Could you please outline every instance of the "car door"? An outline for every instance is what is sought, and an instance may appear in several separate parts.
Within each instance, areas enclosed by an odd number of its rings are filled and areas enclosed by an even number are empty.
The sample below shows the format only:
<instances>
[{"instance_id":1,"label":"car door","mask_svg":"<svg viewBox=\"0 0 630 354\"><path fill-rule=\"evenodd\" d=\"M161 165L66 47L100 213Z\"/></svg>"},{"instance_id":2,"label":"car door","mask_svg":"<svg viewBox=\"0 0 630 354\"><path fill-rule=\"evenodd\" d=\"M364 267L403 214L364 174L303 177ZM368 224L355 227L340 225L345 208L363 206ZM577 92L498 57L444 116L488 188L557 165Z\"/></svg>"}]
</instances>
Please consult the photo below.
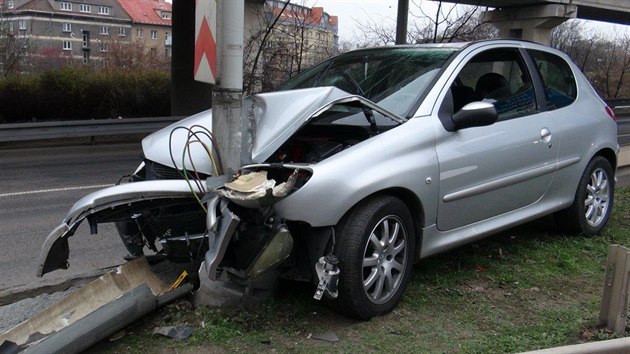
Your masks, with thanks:
<instances>
[{"instance_id":1,"label":"car door","mask_svg":"<svg viewBox=\"0 0 630 354\"><path fill-rule=\"evenodd\" d=\"M497 48L473 52L459 65L449 90L440 106L439 118L443 125L437 130L436 149L440 166L440 199L438 205L437 225L440 230L451 230L494 217L533 204L544 195L552 181L555 162L557 158L559 137L555 133L557 126L551 114L540 110L541 100L537 99L535 86L540 90L540 83L533 82L528 67L532 67L531 60L516 48ZM475 101L493 102L498 114L498 121L492 125L449 131L447 122L452 114L468 103Z\"/></svg>"}]
</instances>

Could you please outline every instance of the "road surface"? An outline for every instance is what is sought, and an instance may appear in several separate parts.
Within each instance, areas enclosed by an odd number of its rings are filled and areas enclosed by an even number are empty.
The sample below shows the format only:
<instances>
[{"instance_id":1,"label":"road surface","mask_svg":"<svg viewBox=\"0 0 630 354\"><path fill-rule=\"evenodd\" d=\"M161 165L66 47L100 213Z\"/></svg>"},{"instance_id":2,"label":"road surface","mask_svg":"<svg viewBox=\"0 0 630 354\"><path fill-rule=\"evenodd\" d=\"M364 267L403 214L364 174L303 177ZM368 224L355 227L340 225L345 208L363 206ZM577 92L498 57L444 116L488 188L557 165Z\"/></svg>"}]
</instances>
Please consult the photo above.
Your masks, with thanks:
<instances>
[{"instance_id":1,"label":"road surface","mask_svg":"<svg viewBox=\"0 0 630 354\"><path fill-rule=\"evenodd\" d=\"M35 276L41 246L48 233L59 225L71 206L82 196L116 182L122 175L132 173L140 161L141 147L137 144L63 147L52 147L29 149L0 150L0 249L0 291L10 288L58 283L60 279L67 279L124 262L122 258L126 252L116 233L114 225L103 225L96 236L89 235L89 226L81 225L75 235L70 238L70 268L49 273L42 280Z\"/></svg>"}]
</instances>

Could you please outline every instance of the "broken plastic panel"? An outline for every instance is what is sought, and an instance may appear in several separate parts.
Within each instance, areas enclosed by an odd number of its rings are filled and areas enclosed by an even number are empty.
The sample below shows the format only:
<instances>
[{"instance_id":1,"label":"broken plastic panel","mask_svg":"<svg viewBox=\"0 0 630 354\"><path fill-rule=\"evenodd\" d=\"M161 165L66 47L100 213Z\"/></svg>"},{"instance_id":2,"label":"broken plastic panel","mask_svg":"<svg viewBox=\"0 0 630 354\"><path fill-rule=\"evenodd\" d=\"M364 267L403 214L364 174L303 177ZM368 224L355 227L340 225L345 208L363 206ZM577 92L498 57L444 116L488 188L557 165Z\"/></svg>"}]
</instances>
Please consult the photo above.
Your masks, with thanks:
<instances>
[{"instance_id":1,"label":"broken plastic panel","mask_svg":"<svg viewBox=\"0 0 630 354\"><path fill-rule=\"evenodd\" d=\"M153 273L145 258L139 258L125 264L93 281L55 304L0 336L0 352L57 353L77 353L110 336L159 307L192 291L193 285L188 282L172 290Z\"/></svg>"}]
</instances>

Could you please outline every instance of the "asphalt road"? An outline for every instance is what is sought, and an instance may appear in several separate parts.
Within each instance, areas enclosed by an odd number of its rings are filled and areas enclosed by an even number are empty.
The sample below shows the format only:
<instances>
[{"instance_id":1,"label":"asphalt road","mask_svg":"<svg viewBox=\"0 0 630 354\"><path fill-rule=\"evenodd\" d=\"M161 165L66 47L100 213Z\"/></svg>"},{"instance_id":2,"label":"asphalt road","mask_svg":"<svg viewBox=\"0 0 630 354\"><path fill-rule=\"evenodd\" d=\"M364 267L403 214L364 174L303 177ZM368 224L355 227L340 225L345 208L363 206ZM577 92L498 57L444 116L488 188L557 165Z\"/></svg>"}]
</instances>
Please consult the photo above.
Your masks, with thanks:
<instances>
[{"instance_id":1,"label":"asphalt road","mask_svg":"<svg viewBox=\"0 0 630 354\"><path fill-rule=\"evenodd\" d=\"M49 273L41 279L35 276L41 246L48 233L58 226L72 205L81 197L105 186L115 183L122 175L132 173L140 161L141 147L137 144L85 146L0 150L0 291L11 288L36 287L87 274L101 268L111 267L124 262L122 258L126 252L116 233L114 225L102 225L97 236L89 235L89 226L81 225L75 235L70 238L70 268Z\"/></svg>"}]
</instances>

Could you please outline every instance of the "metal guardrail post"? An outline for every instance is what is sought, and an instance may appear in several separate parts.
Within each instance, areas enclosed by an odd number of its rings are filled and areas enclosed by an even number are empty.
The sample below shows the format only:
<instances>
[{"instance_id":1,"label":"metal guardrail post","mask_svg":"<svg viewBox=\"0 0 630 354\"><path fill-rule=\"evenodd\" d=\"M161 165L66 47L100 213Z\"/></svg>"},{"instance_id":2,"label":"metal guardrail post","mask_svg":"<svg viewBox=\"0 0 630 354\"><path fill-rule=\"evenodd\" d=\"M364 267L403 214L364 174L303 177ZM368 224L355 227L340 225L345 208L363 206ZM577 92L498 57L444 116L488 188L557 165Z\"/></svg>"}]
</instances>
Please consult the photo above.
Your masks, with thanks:
<instances>
[{"instance_id":1,"label":"metal guardrail post","mask_svg":"<svg viewBox=\"0 0 630 354\"><path fill-rule=\"evenodd\" d=\"M617 245L610 245L606 267L603 295L599 318L599 324L614 332L618 336L623 336L627 325L627 315L629 303L628 294L628 288L630 276L630 249Z\"/></svg>"}]
</instances>

